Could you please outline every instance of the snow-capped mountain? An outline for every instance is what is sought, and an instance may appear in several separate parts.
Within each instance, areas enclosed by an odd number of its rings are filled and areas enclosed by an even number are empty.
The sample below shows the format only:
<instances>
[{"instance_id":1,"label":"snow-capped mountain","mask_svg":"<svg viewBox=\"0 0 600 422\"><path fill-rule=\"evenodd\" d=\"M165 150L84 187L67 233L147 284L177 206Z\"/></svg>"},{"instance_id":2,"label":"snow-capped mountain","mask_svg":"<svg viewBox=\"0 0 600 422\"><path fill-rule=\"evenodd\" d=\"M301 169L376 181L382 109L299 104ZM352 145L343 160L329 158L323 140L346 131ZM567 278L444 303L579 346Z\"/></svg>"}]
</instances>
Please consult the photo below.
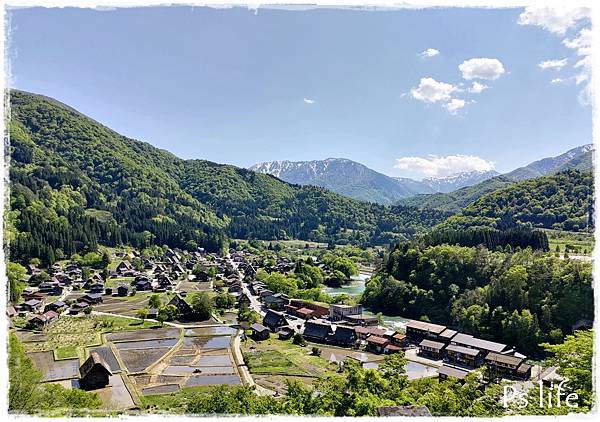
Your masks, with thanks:
<instances>
[{"instance_id":1,"label":"snow-capped mountain","mask_svg":"<svg viewBox=\"0 0 600 422\"><path fill-rule=\"evenodd\" d=\"M431 178L420 181L407 178L394 178L375 171L359 163L343 158L329 158L324 160L302 161L276 161L260 163L252 166L250 170L275 176L289 183L305 185L309 184L323 187L331 190L357 199L386 204L393 203L402 198L422 193L448 192L472 184L478 183L497 174L496 172L473 172L463 173L441 178Z\"/></svg>"},{"instance_id":2,"label":"snow-capped mountain","mask_svg":"<svg viewBox=\"0 0 600 422\"><path fill-rule=\"evenodd\" d=\"M433 192L440 192L445 193L453 191L466 186L470 186L481 182L500 174L493 170L489 171L477 171L463 172L444 177L428 178L423 179L421 183L422 183L430 187Z\"/></svg>"},{"instance_id":3,"label":"snow-capped mountain","mask_svg":"<svg viewBox=\"0 0 600 422\"><path fill-rule=\"evenodd\" d=\"M474 171L460 173L445 177L427 178L420 181L407 178L391 177L375 171L357 162L342 158L329 158L324 160L302 161L276 161L260 163L252 166L249 170L272 175L288 183L320 186L341 194L361 200L386 204L391 204L418 194L450 193L459 189L477 185L500 175L494 171ZM517 181L551 174L571 168L586 170L592 168L593 145L589 144L572 149L561 155L542 159L503 175L505 180Z\"/></svg>"}]
</instances>

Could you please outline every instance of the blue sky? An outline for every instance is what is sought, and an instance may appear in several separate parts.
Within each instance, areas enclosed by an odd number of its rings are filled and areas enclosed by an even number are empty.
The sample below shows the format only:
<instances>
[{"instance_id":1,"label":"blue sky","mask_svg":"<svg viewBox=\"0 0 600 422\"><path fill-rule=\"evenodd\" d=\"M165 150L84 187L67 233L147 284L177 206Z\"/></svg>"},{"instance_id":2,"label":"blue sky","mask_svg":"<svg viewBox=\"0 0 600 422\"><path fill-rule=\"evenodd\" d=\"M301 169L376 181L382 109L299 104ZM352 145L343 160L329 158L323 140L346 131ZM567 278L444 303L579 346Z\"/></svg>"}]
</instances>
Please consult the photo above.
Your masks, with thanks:
<instances>
[{"instance_id":1,"label":"blue sky","mask_svg":"<svg viewBox=\"0 0 600 422\"><path fill-rule=\"evenodd\" d=\"M123 134L168 150L183 158L199 158L246 167L261 161L322 159L330 157L347 157L389 175L419 178L493 166L503 173L545 156L555 155L592 140L591 107L584 102L590 41L583 34L589 24L585 13L514 9L440 9L373 11L320 9L304 11L264 9L259 10L170 7L96 11L88 9L17 9L10 11L9 55L12 87L55 97Z\"/></svg>"}]
</instances>

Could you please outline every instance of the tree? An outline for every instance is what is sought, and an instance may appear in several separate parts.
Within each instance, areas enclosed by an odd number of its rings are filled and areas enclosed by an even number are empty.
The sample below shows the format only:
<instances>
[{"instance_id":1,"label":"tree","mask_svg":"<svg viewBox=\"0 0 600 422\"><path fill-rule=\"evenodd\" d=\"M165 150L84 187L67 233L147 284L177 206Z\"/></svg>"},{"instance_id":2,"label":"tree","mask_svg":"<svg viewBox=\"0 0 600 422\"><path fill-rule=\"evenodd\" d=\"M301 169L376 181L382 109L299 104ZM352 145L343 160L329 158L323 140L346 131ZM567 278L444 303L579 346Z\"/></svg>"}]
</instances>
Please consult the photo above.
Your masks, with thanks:
<instances>
[{"instance_id":1,"label":"tree","mask_svg":"<svg viewBox=\"0 0 600 422\"><path fill-rule=\"evenodd\" d=\"M179 316L179 312L177 308L173 305L166 305L159 308L157 318L160 323L161 321L161 325L164 321L170 321L175 319Z\"/></svg>"},{"instance_id":2,"label":"tree","mask_svg":"<svg viewBox=\"0 0 600 422\"><path fill-rule=\"evenodd\" d=\"M212 298L205 292L198 293L194 293L191 297L190 304L195 314L202 320L206 320L210 318L213 312L214 307Z\"/></svg>"},{"instance_id":3,"label":"tree","mask_svg":"<svg viewBox=\"0 0 600 422\"><path fill-rule=\"evenodd\" d=\"M9 262L7 266L7 276L9 283L9 298L11 302L18 302L24 289L26 285L24 279L27 273L26 268L20 264L12 262Z\"/></svg>"},{"instance_id":4,"label":"tree","mask_svg":"<svg viewBox=\"0 0 600 422\"><path fill-rule=\"evenodd\" d=\"M161 300L159 295L157 294L152 294L149 300L148 306L152 309L159 309L161 306Z\"/></svg>"},{"instance_id":5,"label":"tree","mask_svg":"<svg viewBox=\"0 0 600 422\"><path fill-rule=\"evenodd\" d=\"M148 314L148 309L146 308L141 308L136 312L136 316L142 320L144 320L147 318Z\"/></svg>"},{"instance_id":6,"label":"tree","mask_svg":"<svg viewBox=\"0 0 600 422\"><path fill-rule=\"evenodd\" d=\"M26 413L32 411L36 405L36 392L38 385L42 379L42 375L34 366L32 361L26 354L23 346L14 333L10 333L9 338L9 390L8 405L9 411L20 413Z\"/></svg>"},{"instance_id":7,"label":"tree","mask_svg":"<svg viewBox=\"0 0 600 422\"><path fill-rule=\"evenodd\" d=\"M549 363L559 367L559 374L565 377L569 380L566 386L569 391L576 392L578 396L579 411L585 411L585 409L590 409L594 402L593 379L593 337L594 335L592 330L576 331L574 335L569 335L562 344L553 344L543 343L542 346L546 351L555 355L549 359Z\"/></svg>"}]
</instances>

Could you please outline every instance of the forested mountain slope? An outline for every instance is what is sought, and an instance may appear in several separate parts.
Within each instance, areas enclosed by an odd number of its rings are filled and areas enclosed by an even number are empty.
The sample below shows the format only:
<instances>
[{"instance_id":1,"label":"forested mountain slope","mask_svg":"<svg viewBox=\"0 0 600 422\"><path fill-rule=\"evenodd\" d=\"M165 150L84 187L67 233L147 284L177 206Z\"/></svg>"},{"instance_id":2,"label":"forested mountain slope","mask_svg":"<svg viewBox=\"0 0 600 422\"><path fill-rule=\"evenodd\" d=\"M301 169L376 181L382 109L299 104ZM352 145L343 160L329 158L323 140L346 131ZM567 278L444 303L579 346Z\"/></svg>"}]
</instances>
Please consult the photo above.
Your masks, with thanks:
<instances>
[{"instance_id":1,"label":"forested mountain slope","mask_svg":"<svg viewBox=\"0 0 600 422\"><path fill-rule=\"evenodd\" d=\"M547 228L571 231L584 231L593 229L593 198L594 192L593 177L590 171L581 172L577 170L570 170L554 175L518 182L496 190L483 196L468 206L462 211L462 215L453 216L440 226L454 229L477 226L493 227L499 229L505 229L517 226L524 226L534 228Z\"/></svg>"},{"instance_id":2,"label":"forested mountain slope","mask_svg":"<svg viewBox=\"0 0 600 422\"><path fill-rule=\"evenodd\" d=\"M124 137L55 100L33 94L11 91L10 150L11 205L7 217L7 234L13 259L36 257L49 261L93 247L98 243L111 244L130 243L139 248L153 243L190 248L202 246L213 251L224 246L229 236L271 239L299 238L305 240L361 244L384 243L407 238L443 221L448 213L404 207L388 207L360 202L319 188L290 185L271 176L200 160L184 160L148 144Z\"/></svg>"}]
</instances>

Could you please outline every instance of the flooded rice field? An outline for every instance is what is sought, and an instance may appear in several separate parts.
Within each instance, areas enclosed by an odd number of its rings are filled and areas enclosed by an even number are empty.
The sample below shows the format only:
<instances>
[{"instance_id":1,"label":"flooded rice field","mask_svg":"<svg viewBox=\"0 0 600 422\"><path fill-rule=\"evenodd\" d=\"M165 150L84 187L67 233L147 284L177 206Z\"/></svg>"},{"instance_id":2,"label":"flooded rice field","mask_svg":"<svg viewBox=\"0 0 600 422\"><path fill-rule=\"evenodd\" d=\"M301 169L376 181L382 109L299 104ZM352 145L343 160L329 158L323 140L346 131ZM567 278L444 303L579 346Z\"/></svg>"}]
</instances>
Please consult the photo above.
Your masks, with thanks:
<instances>
[{"instance_id":1,"label":"flooded rice field","mask_svg":"<svg viewBox=\"0 0 600 422\"><path fill-rule=\"evenodd\" d=\"M169 366L165 369L163 373L169 375L182 375L182 376L194 374L235 374L235 369L231 366L212 366L208 367L180 365L178 366Z\"/></svg>"},{"instance_id":2,"label":"flooded rice field","mask_svg":"<svg viewBox=\"0 0 600 422\"><path fill-rule=\"evenodd\" d=\"M407 375L409 379L416 379L420 378L436 376L437 374L437 368L416 362L409 361L404 367L406 371L406 375Z\"/></svg>"},{"instance_id":3,"label":"flooded rice field","mask_svg":"<svg viewBox=\"0 0 600 422\"><path fill-rule=\"evenodd\" d=\"M119 353L124 364L129 372L141 372L162 358L167 353L171 350L169 346L164 348L152 349L129 349L119 350Z\"/></svg>"},{"instance_id":4,"label":"flooded rice field","mask_svg":"<svg viewBox=\"0 0 600 422\"><path fill-rule=\"evenodd\" d=\"M172 338L178 338L180 334L179 328L158 328L156 329L142 329L131 331L126 331L107 334L106 339L112 342L123 342L141 340L163 339Z\"/></svg>"},{"instance_id":5,"label":"flooded rice field","mask_svg":"<svg viewBox=\"0 0 600 422\"><path fill-rule=\"evenodd\" d=\"M225 326L220 326L216 327L205 327L186 329L185 336L191 336L189 337L198 336L214 336L227 335L231 336L236 334L237 330L231 327Z\"/></svg>"},{"instance_id":6,"label":"flooded rice field","mask_svg":"<svg viewBox=\"0 0 600 422\"><path fill-rule=\"evenodd\" d=\"M198 366L229 366L234 365L229 355L202 355L197 363Z\"/></svg>"},{"instance_id":7,"label":"flooded rice field","mask_svg":"<svg viewBox=\"0 0 600 422\"><path fill-rule=\"evenodd\" d=\"M229 348L231 340L231 336L217 336L215 337L188 337L184 338L183 345L189 347L194 347L204 349L222 349Z\"/></svg>"},{"instance_id":8,"label":"flooded rice field","mask_svg":"<svg viewBox=\"0 0 600 422\"><path fill-rule=\"evenodd\" d=\"M165 338L163 339L144 340L136 341L127 341L123 342L115 343L115 347L119 350L138 349L154 349L158 348L171 347L178 343L178 338Z\"/></svg>"},{"instance_id":9,"label":"flooded rice field","mask_svg":"<svg viewBox=\"0 0 600 422\"><path fill-rule=\"evenodd\" d=\"M208 385L240 385L241 383L240 377L237 375L197 375L189 378L186 383L184 387L190 387Z\"/></svg>"}]
</instances>

